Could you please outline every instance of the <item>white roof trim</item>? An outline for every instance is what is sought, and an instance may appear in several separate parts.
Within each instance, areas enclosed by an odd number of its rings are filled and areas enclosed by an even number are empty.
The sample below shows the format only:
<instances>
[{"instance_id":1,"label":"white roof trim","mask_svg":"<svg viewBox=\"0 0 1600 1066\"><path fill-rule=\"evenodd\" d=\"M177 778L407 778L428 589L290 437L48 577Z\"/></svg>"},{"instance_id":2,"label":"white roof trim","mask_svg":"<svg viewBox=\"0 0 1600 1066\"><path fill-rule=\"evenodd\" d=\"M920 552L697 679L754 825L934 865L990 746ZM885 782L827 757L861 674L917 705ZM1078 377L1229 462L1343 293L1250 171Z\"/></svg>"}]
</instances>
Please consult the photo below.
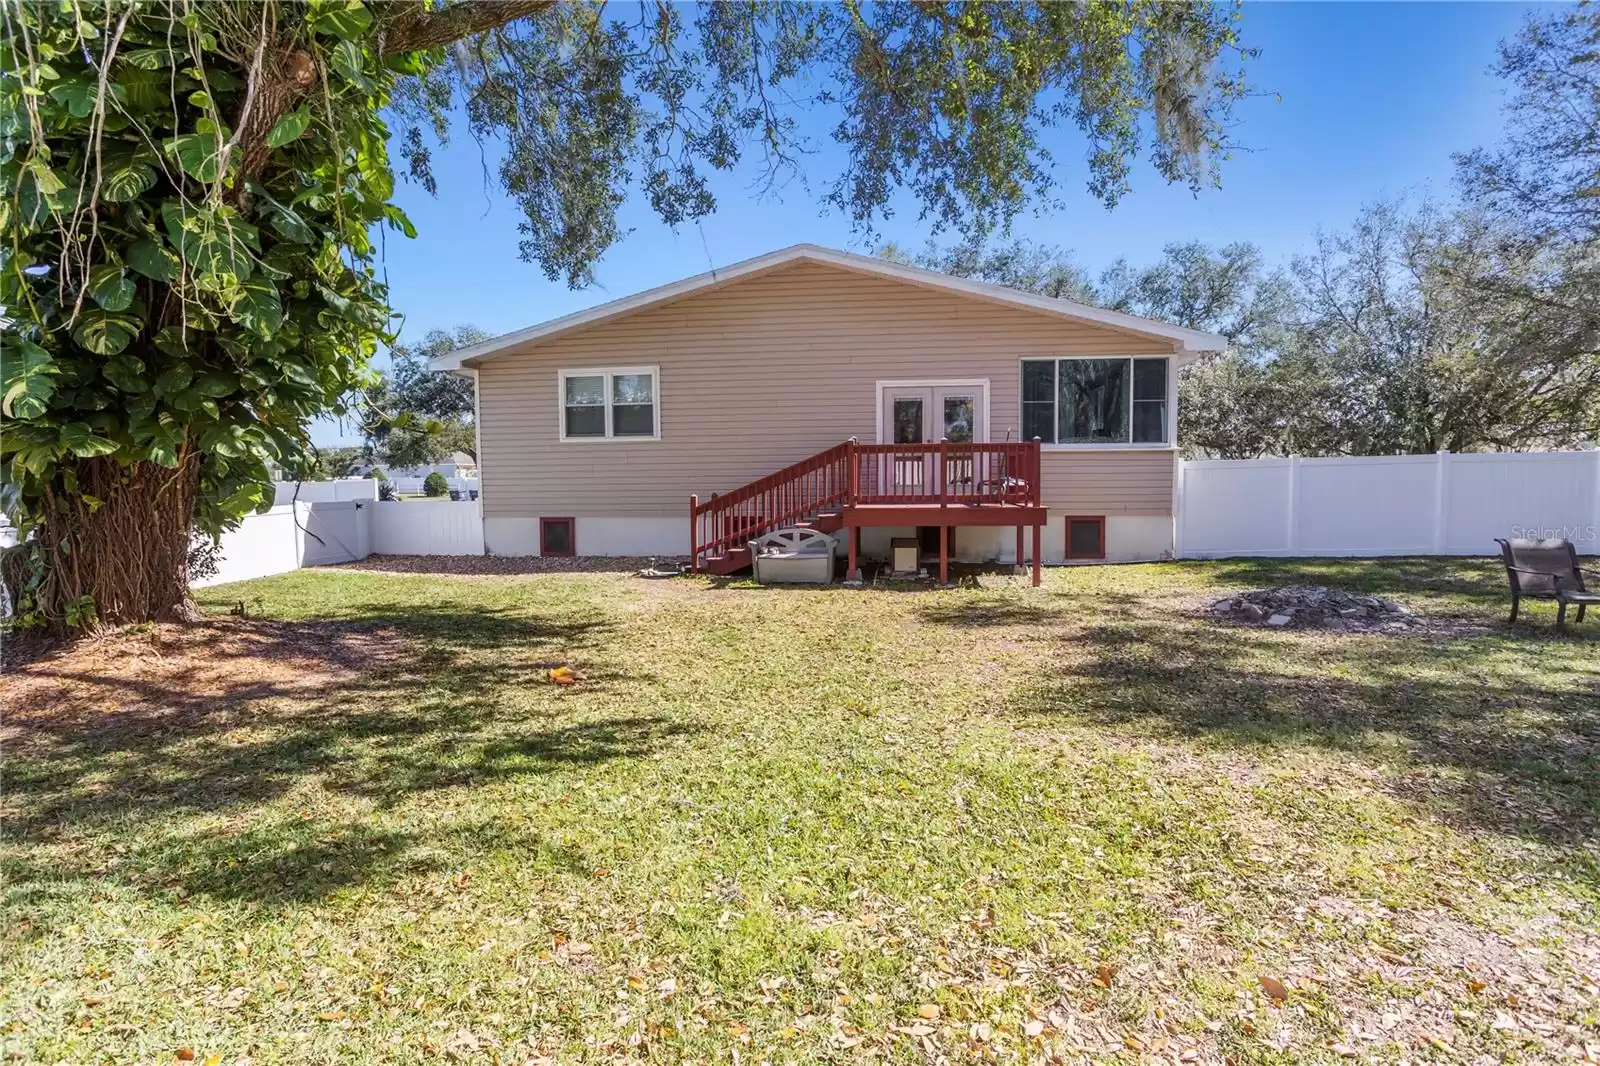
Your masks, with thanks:
<instances>
[{"instance_id":1,"label":"white roof trim","mask_svg":"<svg viewBox=\"0 0 1600 1066\"><path fill-rule=\"evenodd\" d=\"M839 251L809 244L799 244L567 315L433 358L431 365L435 371L456 370L479 363L515 347L574 331L613 318L726 284L797 261L812 261L1013 306L1074 320L1090 322L1172 343L1180 354L1223 350L1227 342L1222 336L1189 329L1154 320L959 277L863 255Z\"/></svg>"}]
</instances>

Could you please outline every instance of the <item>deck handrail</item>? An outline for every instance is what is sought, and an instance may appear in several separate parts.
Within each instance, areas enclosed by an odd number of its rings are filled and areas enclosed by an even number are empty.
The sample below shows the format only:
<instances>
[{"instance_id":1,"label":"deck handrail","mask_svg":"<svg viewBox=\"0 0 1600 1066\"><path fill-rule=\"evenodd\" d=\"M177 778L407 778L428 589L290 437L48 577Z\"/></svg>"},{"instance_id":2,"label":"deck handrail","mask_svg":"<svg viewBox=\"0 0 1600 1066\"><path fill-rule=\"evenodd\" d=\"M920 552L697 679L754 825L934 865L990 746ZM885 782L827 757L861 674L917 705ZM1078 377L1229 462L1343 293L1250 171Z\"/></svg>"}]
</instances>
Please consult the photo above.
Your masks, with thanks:
<instances>
[{"instance_id":1,"label":"deck handrail","mask_svg":"<svg viewBox=\"0 0 1600 1066\"><path fill-rule=\"evenodd\" d=\"M1039 506L1040 441L985 443L944 441L913 444L861 444L853 438L732 490L703 500L690 496L691 564L697 571L702 557L727 553L766 533L806 520L833 509L859 505L918 504L946 507L987 505Z\"/></svg>"}]
</instances>

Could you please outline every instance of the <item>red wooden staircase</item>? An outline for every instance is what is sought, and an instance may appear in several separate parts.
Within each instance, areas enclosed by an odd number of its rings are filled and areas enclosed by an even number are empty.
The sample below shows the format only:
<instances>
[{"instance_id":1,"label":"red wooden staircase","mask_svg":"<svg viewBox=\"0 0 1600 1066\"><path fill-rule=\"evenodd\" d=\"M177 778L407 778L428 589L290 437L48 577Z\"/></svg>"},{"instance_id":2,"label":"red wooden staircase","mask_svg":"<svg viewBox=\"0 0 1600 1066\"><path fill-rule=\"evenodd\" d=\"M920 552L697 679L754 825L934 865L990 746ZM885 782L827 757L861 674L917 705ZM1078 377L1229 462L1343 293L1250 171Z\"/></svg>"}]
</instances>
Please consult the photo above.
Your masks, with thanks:
<instances>
[{"instance_id":1,"label":"red wooden staircase","mask_svg":"<svg viewBox=\"0 0 1600 1066\"><path fill-rule=\"evenodd\" d=\"M1040 447L1038 441L994 444L954 443L863 445L852 439L724 494L715 494L705 502L690 496L692 569L728 575L752 565L748 542L772 531L791 527L810 528L830 533L849 527L851 569L856 561L860 526L914 526L1017 525L1019 560L1022 554L1021 527L1033 525L1035 563L1039 553L1038 530L1047 515L1039 500Z\"/></svg>"},{"instance_id":2,"label":"red wooden staircase","mask_svg":"<svg viewBox=\"0 0 1600 1066\"><path fill-rule=\"evenodd\" d=\"M731 574L751 565L748 542L766 533L788 527L813 528L832 533L843 527L842 509L850 496L849 460L852 443L847 441L725 494L714 495L702 504L695 495L690 498L692 562L696 571L703 570L716 574Z\"/></svg>"}]
</instances>

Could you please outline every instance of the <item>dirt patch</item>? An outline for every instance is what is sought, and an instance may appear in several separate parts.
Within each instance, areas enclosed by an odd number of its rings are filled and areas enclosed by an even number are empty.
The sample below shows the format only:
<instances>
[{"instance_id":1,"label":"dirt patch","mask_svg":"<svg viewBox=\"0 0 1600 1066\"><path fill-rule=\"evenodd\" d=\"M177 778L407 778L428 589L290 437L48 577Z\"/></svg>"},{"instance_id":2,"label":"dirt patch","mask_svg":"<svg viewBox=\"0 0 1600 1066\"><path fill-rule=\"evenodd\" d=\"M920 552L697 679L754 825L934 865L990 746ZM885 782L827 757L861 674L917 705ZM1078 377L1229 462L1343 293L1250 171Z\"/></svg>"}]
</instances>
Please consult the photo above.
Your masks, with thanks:
<instances>
[{"instance_id":1,"label":"dirt patch","mask_svg":"<svg viewBox=\"0 0 1600 1066\"><path fill-rule=\"evenodd\" d=\"M91 729L170 728L225 714L243 703L321 692L401 659L405 643L392 629L343 623L287 622L212 617L197 625L167 624L129 627L74 642L27 647L27 661L18 662L18 647L8 642L6 672L0 683L0 742L25 747L54 735Z\"/></svg>"},{"instance_id":2,"label":"dirt patch","mask_svg":"<svg viewBox=\"0 0 1600 1066\"><path fill-rule=\"evenodd\" d=\"M498 576L570 573L610 573L635 574L655 564L662 567L678 564L688 565L688 557L597 557L467 556L373 555L363 560L334 566L329 569L439 576Z\"/></svg>"}]
</instances>

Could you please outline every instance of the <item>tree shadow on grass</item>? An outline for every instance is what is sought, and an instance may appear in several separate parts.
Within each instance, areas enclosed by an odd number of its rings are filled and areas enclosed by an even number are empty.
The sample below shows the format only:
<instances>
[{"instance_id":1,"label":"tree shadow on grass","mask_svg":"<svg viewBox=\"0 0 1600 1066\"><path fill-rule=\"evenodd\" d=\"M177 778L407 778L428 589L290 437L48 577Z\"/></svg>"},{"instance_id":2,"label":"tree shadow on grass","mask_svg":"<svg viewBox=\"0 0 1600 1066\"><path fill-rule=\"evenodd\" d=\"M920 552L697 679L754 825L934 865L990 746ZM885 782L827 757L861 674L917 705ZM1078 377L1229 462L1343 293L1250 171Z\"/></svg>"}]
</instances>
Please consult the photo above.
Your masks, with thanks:
<instances>
[{"instance_id":1,"label":"tree shadow on grass","mask_svg":"<svg viewBox=\"0 0 1600 1066\"><path fill-rule=\"evenodd\" d=\"M1390 764L1389 792L1456 823L1586 848L1600 832L1600 625L1578 626L1565 638L1552 633L1546 616L1532 625L1505 625L1504 574L1492 559L1228 560L1177 565L1171 588L1141 592L1099 588L1058 591L1042 604L1034 597L982 597L931 603L917 612L926 624L1014 631L1054 649L1044 673L1020 684L1009 705L1015 714L1033 721L1068 719L1150 735L1190 737L1249 756L1250 749L1308 747L1355 751ZM1234 587L1268 587L1289 584L1322 584L1418 602L1428 613L1479 623L1469 635L1365 635L1280 631L1215 623L1195 606Z\"/></svg>"},{"instance_id":2,"label":"tree shadow on grass","mask_svg":"<svg viewBox=\"0 0 1600 1066\"><path fill-rule=\"evenodd\" d=\"M283 798L308 785L312 794L358 798L381 812L427 793L480 786L617 760L640 758L695 734L695 728L649 714L617 712L617 697L651 680L616 664L605 619L448 607L341 604L342 621L306 623L214 619L209 626L132 635L130 644L96 650L81 645L35 662L21 673L17 704L46 693L52 700L7 717L6 835L17 858L13 870L48 882L103 876L69 845L104 834L120 840L153 826L157 841L134 881L257 900L308 899L359 881L397 877L429 842L406 830L336 823L317 810L306 811L304 825L280 826ZM220 815L241 830L259 875L232 876L237 839L224 834L196 845L170 831L172 817ZM570 688L549 683L548 668L564 661L580 667L586 677Z\"/></svg>"},{"instance_id":3,"label":"tree shadow on grass","mask_svg":"<svg viewBox=\"0 0 1600 1066\"><path fill-rule=\"evenodd\" d=\"M1036 717L1069 716L1097 724L1194 737L1242 750L1254 746L1310 746L1366 752L1443 773L1390 775L1390 790L1467 828L1485 828L1568 844L1584 844L1600 834L1600 668L1586 652L1593 642L1556 642L1512 631L1452 640L1379 636L1308 636L1215 625L1203 619L1172 617L1099 622L1063 635L1053 671L1023 687L1012 705L1019 714ZM1385 737L1399 739L1399 747L1384 748Z\"/></svg>"}]
</instances>

